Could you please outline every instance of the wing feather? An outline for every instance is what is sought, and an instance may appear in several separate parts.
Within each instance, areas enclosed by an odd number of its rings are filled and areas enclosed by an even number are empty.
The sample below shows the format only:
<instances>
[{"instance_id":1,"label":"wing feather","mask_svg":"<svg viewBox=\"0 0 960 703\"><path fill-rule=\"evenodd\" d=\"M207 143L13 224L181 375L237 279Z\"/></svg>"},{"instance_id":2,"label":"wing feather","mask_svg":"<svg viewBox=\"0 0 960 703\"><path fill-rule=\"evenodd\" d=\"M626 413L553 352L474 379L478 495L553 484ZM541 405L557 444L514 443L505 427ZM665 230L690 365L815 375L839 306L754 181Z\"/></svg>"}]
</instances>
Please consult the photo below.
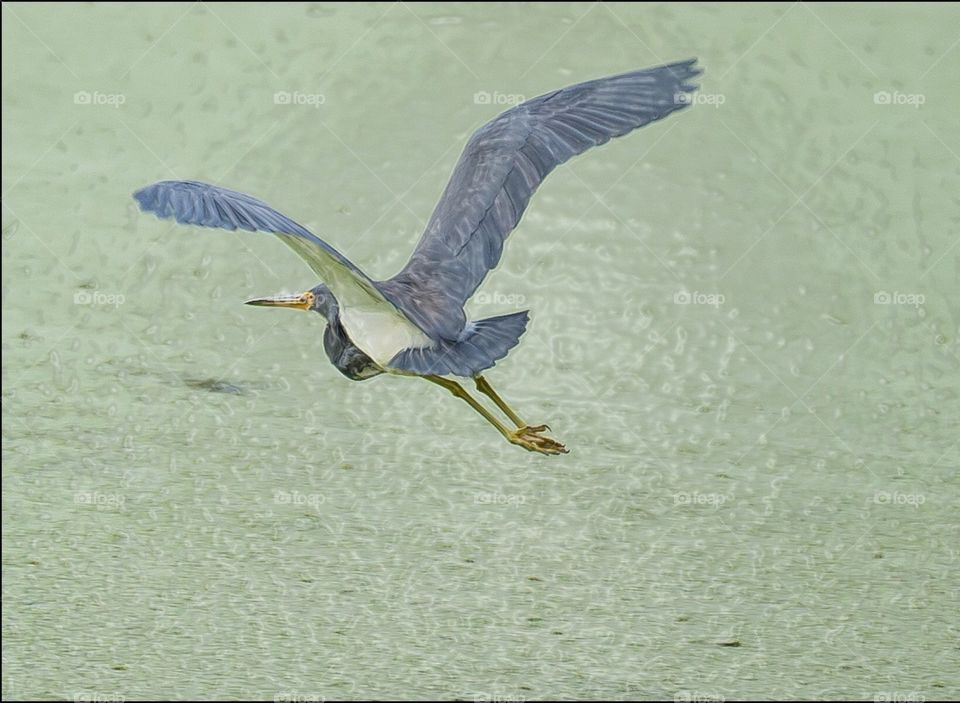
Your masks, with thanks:
<instances>
[{"instance_id":1,"label":"wing feather","mask_svg":"<svg viewBox=\"0 0 960 703\"><path fill-rule=\"evenodd\" d=\"M328 244L291 219L259 200L248 195L213 185L195 181L162 181L136 191L133 196L143 211L152 213L161 218L174 218L178 223L231 230L261 231L274 234L298 254L333 292L341 307L380 310L387 308L401 315L397 308L377 289L376 284L349 260Z\"/></svg>"},{"instance_id":2,"label":"wing feather","mask_svg":"<svg viewBox=\"0 0 960 703\"><path fill-rule=\"evenodd\" d=\"M556 166L580 153L663 117L690 104L680 97L696 88L686 82L701 72L690 60L582 83L535 98L506 111L472 135L411 258L396 276L378 284L380 291L433 338L457 339L465 324L463 305L499 261L507 235L515 228L537 187Z\"/></svg>"}]
</instances>

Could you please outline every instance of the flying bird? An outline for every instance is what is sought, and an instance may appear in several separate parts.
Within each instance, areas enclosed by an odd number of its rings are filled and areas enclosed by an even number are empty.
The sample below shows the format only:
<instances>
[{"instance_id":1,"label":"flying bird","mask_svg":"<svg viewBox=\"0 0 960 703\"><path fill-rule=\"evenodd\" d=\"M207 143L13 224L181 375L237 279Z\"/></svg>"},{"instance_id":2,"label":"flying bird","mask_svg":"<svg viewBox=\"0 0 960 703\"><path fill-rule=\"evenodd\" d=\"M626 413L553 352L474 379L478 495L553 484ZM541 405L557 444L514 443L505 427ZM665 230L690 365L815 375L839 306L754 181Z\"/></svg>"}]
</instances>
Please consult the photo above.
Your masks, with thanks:
<instances>
[{"instance_id":1,"label":"flying bird","mask_svg":"<svg viewBox=\"0 0 960 703\"><path fill-rule=\"evenodd\" d=\"M274 233L306 262L322 282L300 295L267 297L246 301L250 305L299 309L319 313L327 320L323 342L328 359L350 380L364 380L384 373L428 379L465 401L512 443L531 451L554 455L568 452L563 444L546 434L548 425L528 425L493 389L483 374L516 346L528 323L528 310L477 320L467 320L463 306L500 259L506 237L517 226L535 190L555 167L579 154L686 107L696 86L687 82L701 73L694 59L580 83L528 100L500 114L475 132L469 140L410 259L396 275L384 281L373 280L345 256L293 220L252 196L198 181L160 181L132 194L142 210L187 225ZM502 421L455 378L472 379L478 391L489 397L514 427Z\"/></svg>"}]
</instances>

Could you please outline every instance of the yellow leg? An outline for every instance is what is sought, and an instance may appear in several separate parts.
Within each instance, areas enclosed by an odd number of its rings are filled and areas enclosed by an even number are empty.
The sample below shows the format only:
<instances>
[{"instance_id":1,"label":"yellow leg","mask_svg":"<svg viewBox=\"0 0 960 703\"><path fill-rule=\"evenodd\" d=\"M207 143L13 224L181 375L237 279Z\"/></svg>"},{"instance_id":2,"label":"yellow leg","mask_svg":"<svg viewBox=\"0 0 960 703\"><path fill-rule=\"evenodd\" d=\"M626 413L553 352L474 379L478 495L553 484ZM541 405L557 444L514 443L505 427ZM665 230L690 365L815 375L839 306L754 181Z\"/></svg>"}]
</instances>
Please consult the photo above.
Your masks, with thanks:
<instances>
[{"instance_id":1,"label":"yellow leg","mask_svg":"<svg viewBox=\"0 0 960 703\"><path fill-rule=\"evenodd\" d=\"M465 401L491 424L510 442L531 451L547 454L556 454L567 453L566 448L560 443L550 438L541 436L537 432L535 428L520 427L516 430L510 430L475 399L456 381L438 376L428 375L422 377L445 388L455 396ZM511 412L511 419L516 417Z\"/></svg>"},{"instance_id":2,"label":"yellow leg","mask_svg":"<svg viewBox=\"0 0 960 703\"><path fill-rule=\"evenodd\" d=\"M550 429L548 425L544 425L531 426L527 425L495 391L483 376L476 376L474 380L478 390L492 399L497 406L513 421L518 428L534 433L539 433Z\"/></svg>"},{"instance_id":3,"label":"yellow leg","mask_svg":"<svg viewBox=\"0 0 960 703\"><path fill-rule=\"evenodd\" d=\"M491 398L494 402L515 424L518 428L527 426L509 406L493 389L483 376L476 376L474 379L477 390Z\"/></svg>"}]
</instances>

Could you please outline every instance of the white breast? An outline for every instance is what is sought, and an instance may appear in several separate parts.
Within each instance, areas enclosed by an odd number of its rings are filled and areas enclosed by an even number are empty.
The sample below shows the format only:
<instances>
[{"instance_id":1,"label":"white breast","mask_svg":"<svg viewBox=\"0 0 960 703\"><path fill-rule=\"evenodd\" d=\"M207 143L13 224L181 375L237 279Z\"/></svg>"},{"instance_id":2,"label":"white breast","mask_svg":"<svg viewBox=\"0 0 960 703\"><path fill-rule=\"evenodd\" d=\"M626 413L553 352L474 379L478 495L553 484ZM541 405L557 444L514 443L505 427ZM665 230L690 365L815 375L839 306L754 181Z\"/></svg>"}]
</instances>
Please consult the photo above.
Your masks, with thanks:
<instances>
[{"instance_id":1,"label":"white breast","mask_svg":"<svg viewBox=\"0 0 960 703\"><path fill-rule=\"evenodd\" d=\"M434 343L425 333L396 311L377 310L349 307L340 311L340 320L345 330L355 345L380 366L384 366L403 349L430 346Z\"/></svg>"}]
</instances>

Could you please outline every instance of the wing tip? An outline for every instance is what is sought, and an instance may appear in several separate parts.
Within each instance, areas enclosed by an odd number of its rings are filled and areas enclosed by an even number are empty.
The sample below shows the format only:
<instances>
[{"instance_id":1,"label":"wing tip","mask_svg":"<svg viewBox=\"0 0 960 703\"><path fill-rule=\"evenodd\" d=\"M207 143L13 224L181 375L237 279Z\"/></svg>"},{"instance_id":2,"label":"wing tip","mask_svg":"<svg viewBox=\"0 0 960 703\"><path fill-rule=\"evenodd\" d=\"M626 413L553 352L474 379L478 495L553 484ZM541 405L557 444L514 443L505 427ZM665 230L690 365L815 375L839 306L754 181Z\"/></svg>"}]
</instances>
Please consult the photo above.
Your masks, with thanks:
<instances>
[{"instance_id":1,"label":"wing tip","mask_svg":"<svg viewBox=\"0 0 960 703\"><path fill-rule=\"evenodd\" d=\"M697 57L690 58L662 65L660 68L675 70L682 69L686 72L692 75L699 75L703 73L704 69L703 67L697 65L699 58Z\"/></svg>"},{"instance_id":2,"label":"wing tip","mask_svg":"<svg viewBox=\"0 0 960 703\"><path fill-rule=\"evenodd\" d=\"M651 88L674 93L690 93L700 88L699 84L688 82L704 73L704 68L698 65L699 58L694 57L672 62L644 69L640 69L598 80L613 85L623 80L629 83L637 82L638 87ZM685 101L680 101L681 107L686 105Z\"/></svg>"},{"instance_id":3,"label":"wing tip","mask_svg":"<svg viewBox=\"0 0 960 703\"><path fill-rule=\"evenodd\" d=\"M698 57L693 58L664 65L659 68L669 74L670 80L673 84L672 88L674 97L675 110L686 108L693 102L685 96L696 91L700 88L699 83L688 82L704 73L704 67L697 65Z\"/></svg>"},{"instance_id":4,"label":"wing tip","mask_svg":"<svg viewBox=\"0 0 960 703\"><path fill-rule=\"evenodd\" d=\"M135 200L142 211L147 212L148 210L148 204L153 194L151 190L158 184L152 184L138 189L132 193L132 198Z\"/></svg>"},{"instance_id":5,"label":"wing tip","mask_svg":"<svg viewBox=\"0 0 960 703\"><path fill-rule=\"evenodd\" d=\"M142 211L153 215L160 219L172 219L181 224L235 231L239 228L250 232L259 231L278 234L271 228L259 226L253 215L237 207L230 198L246 198L251 203L271 211L270 207L243 194L199 181L187 180L162 180L143 187L133 192L132 196Z\"/></svg>"},{"instance_id":6,"label":"wing tip","mask_svg":"<svg viewBox=\"0 0 960 703\"><path fill-rule=\"evenodd\" d=\"M140 188L132 193L132 197L137 203L141 210L155 215L161 218L168 218L174 213L170 212L162 212L162 204L161 200L164 193L178 185L191 183L187 181L181 181L165 180L156 182Z\"/></svg>"},{"instance_id":7,"label":"wing tip","mask_svg":"<svg viewBox=\"0 0 960 703\"><path fill-rule=\"evenodd\" d=\"M700 86L693 84L688 84L687 81L697 77L704 73L704 67L697 65L699 59L695 57L693 58L665 65L659 68L668 72L678 83L678 88L688 92L695 90Z\"/></svg>"}]
</instances>

